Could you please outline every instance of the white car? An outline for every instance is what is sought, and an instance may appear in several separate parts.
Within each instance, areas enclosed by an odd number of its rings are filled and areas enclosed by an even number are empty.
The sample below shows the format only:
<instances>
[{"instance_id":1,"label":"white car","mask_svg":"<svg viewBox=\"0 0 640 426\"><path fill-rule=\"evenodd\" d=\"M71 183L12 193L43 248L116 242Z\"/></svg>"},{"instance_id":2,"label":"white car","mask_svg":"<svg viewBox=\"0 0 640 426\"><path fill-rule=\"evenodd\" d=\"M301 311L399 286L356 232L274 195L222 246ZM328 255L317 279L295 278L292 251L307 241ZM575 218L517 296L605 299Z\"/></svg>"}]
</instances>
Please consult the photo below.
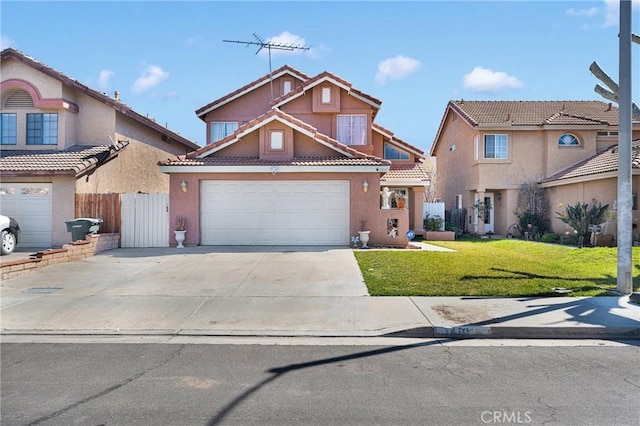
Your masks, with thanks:
<instances>
[{"instance_id":1,"label":"white car","mask_svg":"<svg viewBox=\"0 0 640 426\"><path fill-rule=\"evenodd\" d=\"M0 253L3 255L7 255L12 253L18 243L20 234L20 229L19 225L15 219L11 217L0 215L0 228L1 232L0 243L1 241Z\"/></svg>"}]
</instances>

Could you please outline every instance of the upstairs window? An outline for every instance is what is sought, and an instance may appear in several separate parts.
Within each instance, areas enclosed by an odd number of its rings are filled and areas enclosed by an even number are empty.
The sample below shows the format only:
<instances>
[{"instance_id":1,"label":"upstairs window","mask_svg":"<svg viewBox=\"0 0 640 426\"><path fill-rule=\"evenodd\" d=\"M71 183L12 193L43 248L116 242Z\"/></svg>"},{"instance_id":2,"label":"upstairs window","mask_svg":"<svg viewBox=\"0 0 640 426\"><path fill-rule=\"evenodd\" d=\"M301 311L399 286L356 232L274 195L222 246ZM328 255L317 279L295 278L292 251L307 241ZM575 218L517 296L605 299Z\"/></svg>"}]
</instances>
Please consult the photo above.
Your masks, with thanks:
<instances>
[{"instance_id":1,"label":"upstairs window","mask_svg":"<svg viewBox=\"0 0 640 426\"><path fill-rule=\"evenodd\" d=\"M213 122L210 124L211 134L211 139L210 139L212 143L218 141L235 132L238 128L238 122Z\"/></svg>"},{"instance_id":2,"label":"upstairs window","mask_svg":"<svg viewBox=\"0 0 640 426\"><path fill-rule=\"evenodd\" d=\"M17 114L13 113L2 113L0 116L0 145L17 145Z\"/></svg>"},{"instance_id":3,"label":"upstairs window","mask_svg":"<svg viewBox=\"0 0 640 426\"><path fill-rule=\"evenodd\" d=\"M367 115L339 115L337 118L337 137L338 141L346 145L367 145L367 140L366 136L367 132Z\"/></svg>"},{"instance_id":4,"label":"upstairs window","mask_svg":"<svg viewBox=\"0 0 640 426\"><path fill-rule=\"evenodd\" d=\"M270 150L276 151L280 151L284 150L284 132L280 130L270 131Z\"/></svg>"},{"instance_id":5,"label":"upstairs window","mask_svg":"<svg viewBox=\"0 0 640 426\"><path fill-rule=\"evenodd\" d=\"M581 144L580 143L576 136L573 135L568 133L564 133L559 139L558 142L558 146L578 146Z\"/></svg>"},{"instance_id":6,"label":"upstairs window","mask_svg":"<svg viewBox=\"0 0 640 426\"><path fill-rule=\"evenodd\" d=\"M292 87L293 83L291 80L284 80L283 83L283 95L285 95L288 93L292 91Z\"/></svg>"},{"instance_id":7,"label":"upstairs window","mask_svg":"<svg viewBox=\"0 0 640 426\"><path fill-rule=\"evenodd\" d=\"M29 113L27 116L27 136L26 141L27 145L56 145L58 142L58 115L55 113Z\"/></svg>"},{"instance_id":8,"label":"upstairs window","mask_svg":"<svg viewBox=\"0 0 640 426\"><path fill-rule=\"evenodd\" d=\"M409 160L409 154L388 143L384 143L384 159L397 160Z\"/></svg>"},{"instance_id":9,"label":"upstairs window","mask_svg":"<svg viewBox=\"0 0 640 426\"><path fill-rule=\"evenodd\" d=\"M507 159L508 152L507 143L507 135L501 134L497 134L495 135L484 135L484 158L491 159Z\"/></svg>"},{"instance_id":10,"label":"upstairs window","mask_svg":"<svg viewBox=\"0 0 640 426\"><path fill-rule=\"evenodd\" d=\"M321 103L324 104L330 104L331 102L331 88L329 87L323 87L321 90Z\"/></svg>"}]
</instances>

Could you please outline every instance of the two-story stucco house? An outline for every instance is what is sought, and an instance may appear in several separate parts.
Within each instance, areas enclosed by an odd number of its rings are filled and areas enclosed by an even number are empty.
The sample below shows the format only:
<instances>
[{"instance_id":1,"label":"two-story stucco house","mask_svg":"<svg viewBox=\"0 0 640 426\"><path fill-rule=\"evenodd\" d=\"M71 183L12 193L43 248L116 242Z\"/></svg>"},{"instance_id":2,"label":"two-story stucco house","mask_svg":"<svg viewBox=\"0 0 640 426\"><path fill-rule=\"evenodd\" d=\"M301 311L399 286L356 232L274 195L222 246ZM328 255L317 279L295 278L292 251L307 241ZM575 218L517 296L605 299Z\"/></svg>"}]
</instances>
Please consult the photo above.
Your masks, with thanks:
<instances>
[{"instance_id":1,"label":"two-story stucco house","mask_svg":"<svg viewBox=\"0 0 640 426\"><path fill-rule=\"evenodd\" d=\"M521 184L537 183L548 189L551 225L556 232L565 232L565 224L556 219L555 211L563 210L563 206L580 202L590 203L594 200L611 205L616 197L615 179L611 180L611 170L589 168L599 156L617 145L618 109L609 103L597 101L478 101L456 100L448 103L430 152L437 160L437 194L445 203L447 209L466 208L468 213L468 228L471 232L505 234L511 225L519 222L515 213ZM493 208L478 218L478 211L473 206L479 203L489 203ZM634 139L640 135L638 127L634 127ZM600 174L606 170L609 175Z\"/></svg>"},{"instance_id":2,"label":"two-story stucco house","mask_svg":"<svg viewBox=\"0 0 640 426\"><path fill-rule=\"evenodd\" d=\"M171 217L187 216L187 232L185 244L220 245L236 244L281 245L347 245L360 229L370 231L370 244L407 245L407 230L422 233L424 187L430 179L423 166L424 152L400 139L374 121L382 102L355 88L347 81L327 71L312 77L288 66L284 66L198 109L195 114L207 124L207 146L163 164L160 169L171 176Z\"/></svg>"},{"instance_id":3,"label":"two-story stucco house","mask_svg":"<svg viewBox=\"0 0 640 426\"><path fill-rule=\"evenodd\" d=\"M158 169L158 161L197 149L198 145L133 110L116 97L112 98L95 90L19 51L9 48L1 51L0 112L0 208L3 214L16 217L22 228L20 245L24 247L55 247L71 241L65 221L74 218L76 194L159 192L169 193L169 177Z\"/></svg>"}]
</instances>

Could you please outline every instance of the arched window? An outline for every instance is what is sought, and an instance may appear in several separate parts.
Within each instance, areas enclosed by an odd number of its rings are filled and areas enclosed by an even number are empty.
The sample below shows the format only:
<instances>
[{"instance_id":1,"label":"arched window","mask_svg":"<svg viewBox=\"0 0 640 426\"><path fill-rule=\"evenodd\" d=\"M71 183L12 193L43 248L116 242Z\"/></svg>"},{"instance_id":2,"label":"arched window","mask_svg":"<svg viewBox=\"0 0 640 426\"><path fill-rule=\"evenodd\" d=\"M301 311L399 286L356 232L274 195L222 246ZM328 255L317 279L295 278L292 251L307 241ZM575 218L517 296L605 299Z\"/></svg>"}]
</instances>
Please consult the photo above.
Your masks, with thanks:
<instances>
[{"instance_id":1,"label":"arched window","mask_svg":"<svg viewBox=\"0 0 640 426\"><path fill-rule=\"evenodd\" d=\"M581 144L580 143L577 137L569 133L565 133L559 138L558 142L558 146L578 146Z\"/></svg>"}]
</instances>

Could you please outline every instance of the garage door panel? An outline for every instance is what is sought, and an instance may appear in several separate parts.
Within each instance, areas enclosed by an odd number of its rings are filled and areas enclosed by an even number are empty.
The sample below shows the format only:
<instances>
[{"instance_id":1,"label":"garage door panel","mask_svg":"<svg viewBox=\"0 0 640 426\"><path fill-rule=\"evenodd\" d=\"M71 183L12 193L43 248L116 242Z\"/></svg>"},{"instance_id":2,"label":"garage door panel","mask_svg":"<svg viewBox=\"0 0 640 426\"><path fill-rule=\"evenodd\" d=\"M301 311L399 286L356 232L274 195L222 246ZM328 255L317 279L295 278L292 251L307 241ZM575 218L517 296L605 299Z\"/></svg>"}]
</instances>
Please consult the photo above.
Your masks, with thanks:
<instances>
[{"instance_id":1,"label":"garage door panel","mask_svg":"<svg viewBox=\"0 0 640 426\"><path fill-rule=\"evenodd\" d=\"M251 244L274 245L343 245L349 243L349 181L253 181L249 182L203 181L201 197L201 222L202 244L207 245L226 244L233 245Z\"/></svg>"},{"instance_id":2,"label":"garage door panel","mask_svg":"<svg viewBox=\"0 0 640 426\"><path fill-rule=\"evenodd\" d=\"M2 214L14 217L19 223L21 230L19 245L23 247L49 247L52 243L52 218L53 214L52 199L52 183L3 183L0 192L0 202Z\"/></svg>"}]
</instances>

